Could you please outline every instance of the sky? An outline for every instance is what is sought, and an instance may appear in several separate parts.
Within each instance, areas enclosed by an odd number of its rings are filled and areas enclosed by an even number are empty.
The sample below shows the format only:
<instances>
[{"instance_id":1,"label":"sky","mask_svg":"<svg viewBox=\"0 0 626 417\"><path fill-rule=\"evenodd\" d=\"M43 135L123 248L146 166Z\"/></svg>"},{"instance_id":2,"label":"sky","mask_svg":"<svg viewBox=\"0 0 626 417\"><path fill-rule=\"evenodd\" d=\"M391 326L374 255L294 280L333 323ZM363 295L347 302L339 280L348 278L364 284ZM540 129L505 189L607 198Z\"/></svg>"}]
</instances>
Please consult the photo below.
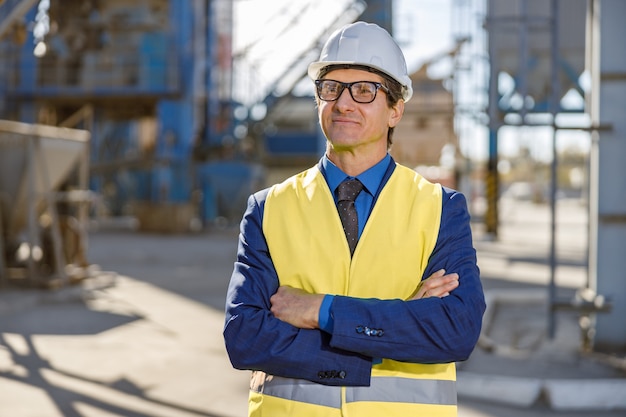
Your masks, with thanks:
<instances>
[{"instance_id":1,"label":"sky","mask_svg":"<svg viewBox=\"0 0 626 417\"><path fill-rule=\"evenodd\" d=\"M410 71L418 69L422 62L452 47L454 42L451 28L452 16L452 0L396 0L394 4L394 35L400 44L405 56Z\"/></svg>"}]
</instances>

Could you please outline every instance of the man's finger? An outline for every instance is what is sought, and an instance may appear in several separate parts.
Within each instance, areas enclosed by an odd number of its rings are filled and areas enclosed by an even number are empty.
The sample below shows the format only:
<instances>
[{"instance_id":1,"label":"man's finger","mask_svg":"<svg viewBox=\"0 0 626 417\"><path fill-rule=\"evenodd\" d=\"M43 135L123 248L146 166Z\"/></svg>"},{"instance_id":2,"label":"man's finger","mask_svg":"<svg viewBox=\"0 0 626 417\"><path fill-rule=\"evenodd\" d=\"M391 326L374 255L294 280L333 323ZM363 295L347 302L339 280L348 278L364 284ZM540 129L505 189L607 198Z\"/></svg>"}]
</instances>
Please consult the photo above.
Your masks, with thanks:
<instances>
[{"instance_id":1,"label":"man's finger","mask_svg":"<svg viewBox=\"0 0 626 417\"><path fill-rule=\"evenodd\" d=\"M416 299L432 297L443 297L449 295L450 291L454 290L458 285L458 274L454 273L445 275L445 270L442 269L432 274L429 278L423 281L418 291L412 299Z\"/></svg>"}]
</instances>

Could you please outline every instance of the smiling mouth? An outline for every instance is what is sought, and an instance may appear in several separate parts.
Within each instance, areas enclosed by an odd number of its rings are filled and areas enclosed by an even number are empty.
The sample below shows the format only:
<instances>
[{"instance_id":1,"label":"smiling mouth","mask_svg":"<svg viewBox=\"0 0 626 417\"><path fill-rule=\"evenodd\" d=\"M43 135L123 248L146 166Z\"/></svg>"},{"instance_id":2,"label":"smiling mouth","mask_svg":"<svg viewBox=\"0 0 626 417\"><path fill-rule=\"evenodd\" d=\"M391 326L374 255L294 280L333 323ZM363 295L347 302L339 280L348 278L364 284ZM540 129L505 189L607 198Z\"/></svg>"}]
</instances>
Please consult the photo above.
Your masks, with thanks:
<instances>
[{"instance_id":1,"label":"smiling mouth","mask_svg":"<svg viewBox=\"0 0 626 417\"><path fill-rule=\"evenodd\" d=\"M355 120L342 118L338 118L336 119L332 119L333 123L343 123L352 124L356 124L359 123Z\"/></svg>"}]
</instances>

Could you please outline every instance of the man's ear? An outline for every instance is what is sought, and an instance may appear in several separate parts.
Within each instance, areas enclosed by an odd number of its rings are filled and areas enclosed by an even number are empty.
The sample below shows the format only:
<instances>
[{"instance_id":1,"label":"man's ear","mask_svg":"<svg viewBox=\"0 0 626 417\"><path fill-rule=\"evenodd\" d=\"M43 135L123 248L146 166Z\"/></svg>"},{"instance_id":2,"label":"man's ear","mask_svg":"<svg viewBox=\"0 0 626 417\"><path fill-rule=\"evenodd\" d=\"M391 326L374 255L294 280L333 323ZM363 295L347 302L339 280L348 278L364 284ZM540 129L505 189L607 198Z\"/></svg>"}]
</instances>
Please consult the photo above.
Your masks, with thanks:
<instances>
[{"instance_id":1,"label":"man's ear","mask_svg":"<svg viewBox=\"0 0 626 417\"><path fill-rule=\"evenodd\" d=\"M401 119L403 115L404 109L404 100L400 99L391 109L391 110L388 123L390 127L394 127L398 124Z\"/></svg>"}]
</instances>

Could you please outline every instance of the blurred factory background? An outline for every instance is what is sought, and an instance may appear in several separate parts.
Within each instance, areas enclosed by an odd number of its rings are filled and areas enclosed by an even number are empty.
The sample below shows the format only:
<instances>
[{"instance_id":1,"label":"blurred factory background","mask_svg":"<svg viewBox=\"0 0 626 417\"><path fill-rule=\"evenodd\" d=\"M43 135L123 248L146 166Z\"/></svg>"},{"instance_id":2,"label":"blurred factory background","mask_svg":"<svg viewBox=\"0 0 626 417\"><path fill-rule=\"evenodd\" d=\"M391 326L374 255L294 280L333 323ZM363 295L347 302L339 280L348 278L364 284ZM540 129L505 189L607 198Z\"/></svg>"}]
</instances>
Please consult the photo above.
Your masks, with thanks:
<instances>
[{"instance_id":1,"label":"blurred factory background","mask_svg":"<svg viewBox=\"0 0 626 417\"><path fill-rule=\"evenodd\" d=\"M311 83L306 80L306 66L317 57L330 32L347 23L362 19L386 27L404 46L411 35L411 14L399 15L392 0L306 0L277 2L257 15L249 11L261 2L251 0L0 0L0 255L0 283L69 281L68 265L86 266L84 250L87 225L130 219L139 230L169 233L195 232L239 222L248 194L316 163L324 149L324 139L318 127ZM431 179L465 192L475 221L497 240L499 198L503 193L552 205L553 222L560 196L580 198L589 208L589 281L576 302L559 300L551 287L552 310L564 307L599 312L591 332L597 346L626 347L626 284L621 263L626 232L626 174L621 160L626 153L626 55L623 50L625 3L620 0L450 0L450 45L410 68L415 93L394 136L393 157ZM558 262L553 244L549 255L553 270ZM513 155L500 148L515 141Z\"/></svg>"}]
</instances>

